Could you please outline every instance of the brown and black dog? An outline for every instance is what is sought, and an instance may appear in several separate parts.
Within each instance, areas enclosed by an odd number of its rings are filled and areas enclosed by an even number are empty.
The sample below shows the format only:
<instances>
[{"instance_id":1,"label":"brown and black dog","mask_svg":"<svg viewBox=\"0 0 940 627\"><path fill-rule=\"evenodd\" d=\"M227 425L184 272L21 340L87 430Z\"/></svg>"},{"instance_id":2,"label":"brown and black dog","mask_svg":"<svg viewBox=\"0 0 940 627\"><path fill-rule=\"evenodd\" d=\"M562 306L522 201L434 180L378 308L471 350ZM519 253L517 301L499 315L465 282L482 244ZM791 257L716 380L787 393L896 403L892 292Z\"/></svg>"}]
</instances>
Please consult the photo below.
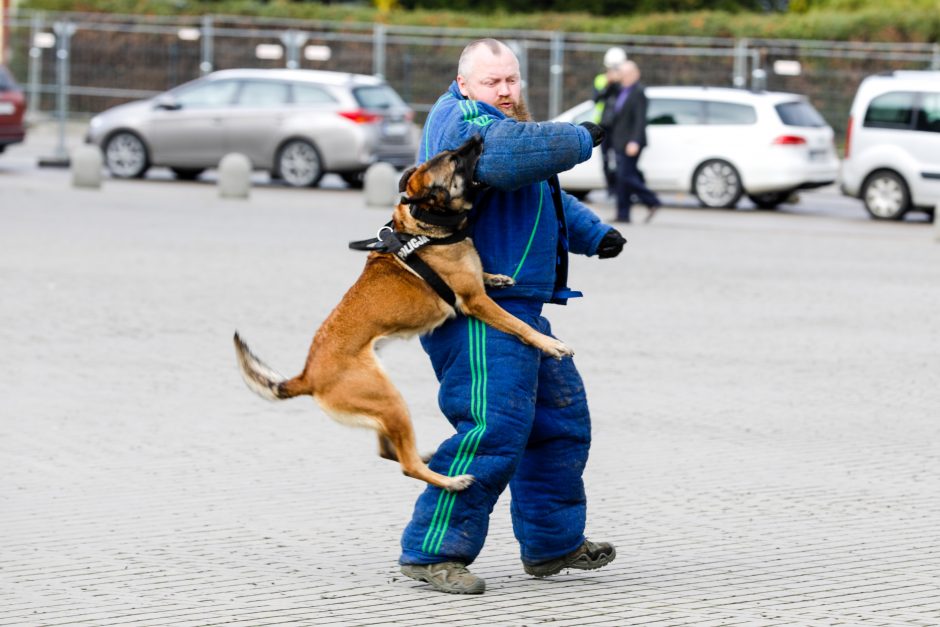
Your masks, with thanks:
<instances>
[{"instance_id":1,"label":"brown and black dog","mask_svg":"<svg viewBox=\"0 0 940 627\"><path fill-rule=\"evenodd\" d=\"M374 345L381 337L414 335L429 332L457 314L430 286L393 253L371 251L362 274L316 332L302 374L287 380L255 357L236 332L234 339L240 369L250 389L270 401L311 394L325 412L343 424L373 428L379 433L380 455L400 462L404 474L450 491L463 490L474 481L471 475L448 477L432 471L417 452L414 431L406 404L385 373L374 352ZM478 254L469 237L452 244L424 246L414 253L430 266L456 295L459 312L476 318L557 358L573 354L565 344L539 332L504 310L486 294L484 285L503 286L513 285L511 277L484 273ZM423 205L436 215L465 215L472 207L473 171L482 152L482 141L476 136L454 151L445 151L403 174L399 188L411 198L422 198ZM394 209L392 225L396 232L442 238L452 234L455 227L438 226L416 219L404 201Z\"/></svg>"}]
</instances>

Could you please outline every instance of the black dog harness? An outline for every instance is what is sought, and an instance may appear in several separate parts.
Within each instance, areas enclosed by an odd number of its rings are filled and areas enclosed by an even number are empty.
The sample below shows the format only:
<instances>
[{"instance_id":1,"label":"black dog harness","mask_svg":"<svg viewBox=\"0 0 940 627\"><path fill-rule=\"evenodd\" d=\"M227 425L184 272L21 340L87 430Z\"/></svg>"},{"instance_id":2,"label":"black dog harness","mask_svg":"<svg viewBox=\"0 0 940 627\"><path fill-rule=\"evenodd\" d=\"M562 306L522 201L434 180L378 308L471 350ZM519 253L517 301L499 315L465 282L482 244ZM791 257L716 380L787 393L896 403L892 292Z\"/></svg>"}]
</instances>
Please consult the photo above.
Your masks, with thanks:
<instances>
[{"instance_id":1,"label":"black dog harness","mask_svg":"<svg viewBox=\"0 0 940 627\"><path fill-rule=\"evenodd\" d=\"M430 196L423 197L402 197L401 202L409 205L412 216L421 221L435 226L455 227L464 221L464 226L455 230L451 235L441 238L432 238L427 236L395 232L391 221L379 229L375 238L350 242L349 249L394 254L425 281L440 297L452 307L456 307L456 295L438 274L414 252L426 246L452 244L467 238L471 223L466 214L451 214L445 215L422 209L420 205L428 200Z\"/></svg>"}]
</instances>

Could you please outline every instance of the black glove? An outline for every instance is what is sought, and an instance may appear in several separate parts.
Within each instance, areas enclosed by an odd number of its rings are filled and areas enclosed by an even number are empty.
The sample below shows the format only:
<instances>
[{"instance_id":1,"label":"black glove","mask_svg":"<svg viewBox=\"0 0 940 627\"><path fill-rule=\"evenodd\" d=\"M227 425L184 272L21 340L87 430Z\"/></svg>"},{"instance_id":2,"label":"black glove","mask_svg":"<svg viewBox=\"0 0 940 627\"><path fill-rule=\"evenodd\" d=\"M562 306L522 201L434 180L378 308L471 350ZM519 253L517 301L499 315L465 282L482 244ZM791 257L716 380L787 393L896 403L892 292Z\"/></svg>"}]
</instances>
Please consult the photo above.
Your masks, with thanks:
<instances>
[{"instance_id":1,"label":"black glove","mask_svg":"<svg viewBox=\"0 0 940 627\"><path fill-rule=\"evenodd\" d=\"M627 241L616 228L611 228L603 237L598 245L597 252L599 258L611 258L619 255Z\"/></svg>"},{"instance_id":2,"label":"black glove","mask_svg":"<svg viewBox=\"0 0 940 627\"><path fill-rule=\"evenodd\" d=\"M605 132L602 127L592 122L586 121L579 124L581 126L587 129L591 134L593 146L599 146L603 141L605 137Z\"/></svg>"}]
</instances>

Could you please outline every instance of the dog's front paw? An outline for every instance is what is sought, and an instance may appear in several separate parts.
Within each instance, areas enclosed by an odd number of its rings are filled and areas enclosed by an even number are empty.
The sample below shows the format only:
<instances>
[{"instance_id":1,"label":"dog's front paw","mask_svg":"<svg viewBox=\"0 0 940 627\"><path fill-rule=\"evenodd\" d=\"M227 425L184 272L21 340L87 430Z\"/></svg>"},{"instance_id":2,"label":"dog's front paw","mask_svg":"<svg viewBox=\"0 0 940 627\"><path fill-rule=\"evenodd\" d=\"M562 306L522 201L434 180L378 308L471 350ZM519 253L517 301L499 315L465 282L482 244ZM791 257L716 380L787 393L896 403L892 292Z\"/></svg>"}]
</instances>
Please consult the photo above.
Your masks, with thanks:
<instances>
[{"instance_id":1,"label":"dog's front paw","mask_svg":"<svg viewBox=\"0 0 940 627\"><path fill-rule=\"evenodd\" d=\"M575 351L559 340L553 338L549 338L545 345L541 347L542 352L557 359L561 359L567 356L573 356Z\"/></svg>"},{"instance_id":2,"label":"dog's front paw","mask_svg":"<svg viewBox=\"0 0 940 627\"><path fill-rule=\"evenodd\" d=\"M460 475L450 479L449 483L446 487L446 491L453 492L461 491L467 488L475 481L475 477L471 475Z\"/></svg>"},{"instance_id":3,"label":"dog's front paw","mask_svg":"<svg viewBox=\"0 0 940 627\"><path fill-rule=\"evenodd\" d=\"M485 273L483 278L485 286L494 287L508 287L514 285L515 283L514 279L506 275L496 274L489 274Z\"/></svg>"}]
</instances>

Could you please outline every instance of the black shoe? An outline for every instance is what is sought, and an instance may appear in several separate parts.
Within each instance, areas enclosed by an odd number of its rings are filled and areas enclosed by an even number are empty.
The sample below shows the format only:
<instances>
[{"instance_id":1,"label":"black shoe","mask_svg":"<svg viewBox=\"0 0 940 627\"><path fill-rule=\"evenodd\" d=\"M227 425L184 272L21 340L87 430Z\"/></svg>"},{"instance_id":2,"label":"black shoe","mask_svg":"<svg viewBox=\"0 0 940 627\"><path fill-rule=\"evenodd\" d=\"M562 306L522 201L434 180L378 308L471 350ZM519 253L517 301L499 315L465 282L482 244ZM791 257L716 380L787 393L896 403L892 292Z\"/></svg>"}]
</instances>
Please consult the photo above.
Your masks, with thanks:
<instances>
[{"instance_id":1,"label":"black shoe","mask_svg":"<svg viewBox=\"0 0 940 627\"><path fill-rule=\"evenodd\" d=\"M644 223L648 223L653 219L654 215L661 205L652 205L648 206L648 212L645 219Z\"/></svg>"},{"instance_id":2,"label":"black shoe","mask_svg":"<svg viewBox=\"0 0 940 627\"><path fill-rule=\"evenodd\" d=\"M534 564L523 564L526 573L538 578L550 576L558 573L567 568L572 568L584 570L591 570L600 568L612 562L616 556L615 548L610 544L605 542L597 543L585 540L583 544L576 550L564 556L551 560Z\"/></svg>"}]
</instances>

